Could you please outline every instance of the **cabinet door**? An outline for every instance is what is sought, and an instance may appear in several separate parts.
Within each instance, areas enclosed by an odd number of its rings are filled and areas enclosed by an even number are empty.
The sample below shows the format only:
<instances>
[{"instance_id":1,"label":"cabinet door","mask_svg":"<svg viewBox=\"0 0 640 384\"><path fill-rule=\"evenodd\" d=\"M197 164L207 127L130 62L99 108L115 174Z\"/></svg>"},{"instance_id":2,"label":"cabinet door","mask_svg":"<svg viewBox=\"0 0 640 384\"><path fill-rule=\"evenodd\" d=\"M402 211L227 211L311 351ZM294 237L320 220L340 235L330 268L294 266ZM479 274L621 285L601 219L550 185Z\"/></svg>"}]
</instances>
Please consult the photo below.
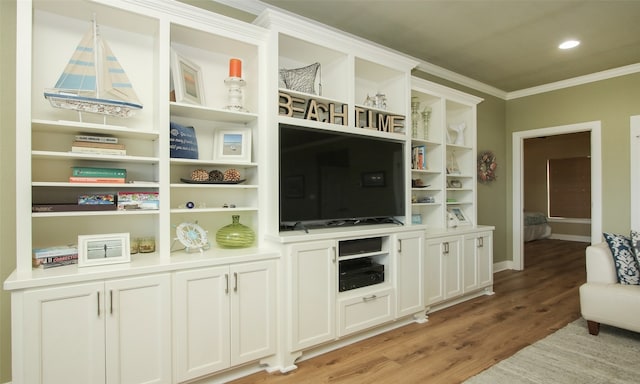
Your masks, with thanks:
<instances>
[{"instance_id":1,"label":"cabinet door","mask_svg":"<svg viewBox=\"0 0 640 384\"><path fill-rule=\"evenodd\" d=\"M24 362L24 372L14 373L14 380L22 374L24 378L24 383L63 383L67 384L105 383L105 344L103 283L90 283L35 290L25 292L23 297L24 312L19 316L14 316L13 320L19 323L24 333L23 355L21 358Z\"/></svg>"},{"instance_id":2,"label":"cabinet door","mask_svg":"<svg viewBox=\"0 0 640 384\"><path fill-rule=\"evenodd\" d=\"M423 275L424 271L424 235L420 232L405 233L398 234L397 239L396 265L397 271L396 279L397 283L397 317L414 314L424 309L424 279Z\"/></svg>"},{"instance_id":3,"label":"cabinet door","mask_svg":"<svg viewBox=\"0 0 640 384\"><path fill-rule=\"evenodd\" d=\"M170 278L168 274L156 275L109 281L105 282L106 332L106 351L107 383L166 383L171 381L171 347Z\"/></svg>"},{"instance_id":4,"label":"cabinet door","mask_svg":"<svg viewBox=\"0 0 640 384\"><path fill-rule=\"evenodd\" d=\"M442 245L440 239L426 241L424 270L425 304L430 305L440 302L444 300L444 278L443 273L444 269L443 260Z\"/></svg>"},{"instance_id":5,"label":"cabinet door","mask_svg":"<svg viewBox=\"0 0 640 384\"><path fill-rule=\"evenodd\" d=\"M463 275L464 283L464 292L470 292L491 285L493 281L493 267L492 236L491 232L483 232L479 233L466 235L464 241L464 259L463 263L464 267Z\"/></svg>"},{"instance_id":6,"label":"cabinet door","mask_svg":"<svg viewBox=\"0 0 640 384\"><path fill-rule=\"evenodd\" d=\"M176 370L175 375L180 382L202 376L226 368L230 366L229 308L230 304L230 293L229 268L225 266L193 270L183 271L175 273L173 277L173 307L175 355L174 360Z\"/></svg>"},{"instance_id":7,"label":"cabinet door","mask_svg":"<svg viewBox=\"0 0 640 384\"><path fill-rule=\"evenodd\" d=\"M485 232L479 238L480 242L476 249L478 254L478 284L479 288L487 287L493 284L493 249L492 232Z\"/></svg>"},{"instance_id":8,"label":"cabinet door","mask_svg":"<svg viewBox=\"0 0 640 384\"><path fill-rule=\"evenodd\" d=\"M234 265L230 269L230 278L232 282L230 290L231 298L231 364L235 365L254 360L273 354L276 350L276 261L271 261L258 262Z\"/></svg>"},{"instance_id":9,"label":"cabinet door","mask_svg":"<svg viewBox=\"0 0 640 384\"><path fill-rule=\"evenodd\" d=\"M427 241L425 270L426 288L425 293L427 305L435 304L458 296L462 294L462 273L461 268L462 246L462 237L447 237L434 239Z\"/></svg>"},{"instance_id":10,"label":"cabinet door","mask_svg":"<svg viewBox=\"0 0 640 384\"><path fill-rule=\"evenodd\" d=\"M463 274L464 292L469 292L478 288L478 266L479 268L478 259L478 247L481 241L481 239L477 234L464 235Z\"/></svg>"},{"instance_id":11,"label":"cabinet door","mask_svg":"<svg viewBox=\"0 0 640 384\"><path fill-rule=\"evenodd\" d=\"M441 250L442 248L444 272L443 270L444 282L444 288L445 300L459 296L463 293L462 284L462 272L461 268L462 246L462 238L455 237L443 240Z\"/></svg>"},{"instance_id":12,"label":"cabinet door","mask_svg":"<svg viewBox=\"0 0 640 384\"><path fill-rule=\"evenodd\" d=\"M336 335L335 329L336 325L337 263L335 241L318 241L307 243L295 244L290 246L290 291L292 307L291 346L291 351L298 351L334 339Z\"/></svg>"}]
</instances>

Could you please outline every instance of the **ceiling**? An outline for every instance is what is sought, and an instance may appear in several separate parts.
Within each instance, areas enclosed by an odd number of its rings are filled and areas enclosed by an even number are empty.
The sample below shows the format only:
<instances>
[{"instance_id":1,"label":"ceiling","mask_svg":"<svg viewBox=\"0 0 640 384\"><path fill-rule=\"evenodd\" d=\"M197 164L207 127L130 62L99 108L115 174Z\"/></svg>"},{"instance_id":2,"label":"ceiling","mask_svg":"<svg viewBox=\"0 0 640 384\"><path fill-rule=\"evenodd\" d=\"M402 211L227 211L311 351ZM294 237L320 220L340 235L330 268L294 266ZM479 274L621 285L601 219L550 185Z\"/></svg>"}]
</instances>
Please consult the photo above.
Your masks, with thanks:
<instances>
[{"instance_id":1,"label":"ceiling","mask_svg":"<svg viewBox=\"0 0 640 384\"><path fill-rule=\"evenodd\" d=\"M292 12L409 55L424 62L423 68L439 67L505 92L512 92L603 71L640 63L640 0L410 0L211 0L255 14L266 5ZM567 37L581 40L582 44L573 50L561 51L556 47Z\"/></svg>"}]
</instances>

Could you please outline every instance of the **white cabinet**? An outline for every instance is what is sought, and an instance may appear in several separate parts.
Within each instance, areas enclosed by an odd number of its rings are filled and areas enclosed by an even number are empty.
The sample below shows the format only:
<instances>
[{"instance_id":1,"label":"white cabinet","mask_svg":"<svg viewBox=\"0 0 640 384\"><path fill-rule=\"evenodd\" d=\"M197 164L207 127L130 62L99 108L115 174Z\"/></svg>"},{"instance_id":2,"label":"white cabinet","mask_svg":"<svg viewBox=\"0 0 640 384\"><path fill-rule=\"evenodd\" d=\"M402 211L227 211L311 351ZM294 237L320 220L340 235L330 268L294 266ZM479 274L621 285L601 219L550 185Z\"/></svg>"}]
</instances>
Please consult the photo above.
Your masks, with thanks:
<instances>
[{"instance_id":1,"label":"white cabinet","mask_svg":"<svg viewBox=\"0 0 640 384\"><path fill-rule=\"evenodd\" d=\"M441 237L426 240L425 269L425 290L426 304L429 305L448 300L462 294L462 275L461 264L462 240L459 236Z\"/></svg>"},{"instance_id":2,"label":"white cabinet","mask_svg":"<svg viewBox=\"0 0 640 384\"><path fill-rule=\"evenodd\" d=\"M396 270L396 317L402 317L408 315L414 314L424 309L424 280L423 275L425 258L424 255L424 233L419 231L400 233L396 235L397 245L395 260Z\"/></svg>"},{"instance_id":3,"label":"white cabinet","mask_svg":"<svg viewBox=\"0 0 640 384\"><path fill-rule=\"evenodd\" d=\"M13 321L19 321L21 332L15 342L23 341L18 349L22 349L22 366L20 372L14 372L14 382L35 383L167 383L171 381L170 285L169 274L162 274L132 278L63 286L44 289L33 289L13 294L14 309L22 308L21 313L13 312Z\"/></svg>"},{"instance_id":4,"label":"white cabinet","mask_svg":"<svg viewBox=\"0 0 640 384\"><path fill-rule=\"evenodd\" d=\"M492 234L490 227L481 227L473 229L468 229L460 234L444 236L427 236L424 271L426 303L430 307L447 305L457 299L469 297L475 294L492 294L493 275Z\"/></svg>"},{"instance_id":5,"label":"white cabinet","mask_svg":"<svg viewBox=\"0 0 640 384\"><path fill-rule=\"evenodd\" d=\"M289 265L289 300L291 307L291 351L298 351L332 340L336 337L336 328L337 261L336 244L334 240L299 243L290 245L286 253Z\"/></svg>"},{"instance_id":6,"label":"white cabinet","mask_svg":"<svg viewBox=\"0 0 640 384\"><path fill-rule=\"evenodd\" d=\"M267 356L275 353L276 323L276 268L275 261L256 262L183 271L174 273L174 310L175 374L177 381L184 381L207 375L217 371Z\"/></svg>"},{"instance_id":7,"label":"white cabinet","mask_svg":"<svg viewBox=\"0 0 640 384\"><path fill-rule=\"evenodd\" d=\"M464 289L465 293L469 292L492 285L493 281L493 269L492 232L488 231L472 234L468 234L464 236L464 257L463 261L464 269Z\"/></svg>"}]
</instances>

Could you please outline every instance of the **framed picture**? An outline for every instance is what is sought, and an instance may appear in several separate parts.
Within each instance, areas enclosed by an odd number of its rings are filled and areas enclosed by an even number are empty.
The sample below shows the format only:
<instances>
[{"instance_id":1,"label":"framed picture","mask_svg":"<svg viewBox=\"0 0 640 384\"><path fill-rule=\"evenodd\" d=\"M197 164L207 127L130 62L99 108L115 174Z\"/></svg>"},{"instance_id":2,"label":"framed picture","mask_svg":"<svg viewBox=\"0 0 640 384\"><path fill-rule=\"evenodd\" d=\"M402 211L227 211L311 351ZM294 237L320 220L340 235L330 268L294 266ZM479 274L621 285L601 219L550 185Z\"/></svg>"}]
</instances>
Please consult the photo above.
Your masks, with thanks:
<instances>
[{"instance_id":1,"label":"framed picture","mask_svg":"<svg viewBox=\"0 0 640 384\"><path fill-rule=\"evenodd\" d=\"M113 234L87 235L82 235L78 236L78 266L82 267L130 262L130 237L129 233L115 233Z\"/></svg>"},{"instance_id":2,"label":"framed picture","mask_svg":"<svg viewBox=\"0 0 640 384\"><path fill-rule=\"evenodd\" d=\"M220 161L242 163L251 163L251 130L248 128L240 128L238 129L217 129L215 132L213 147L214 145L213 157L214 161Z\"/></svg>"},{"instance_id":3,"label":"framed picture","mask_svg":"<svg viewBox=\"0 0 640 384\"><path fill-rule=\"evenodd\" d=\"M457 207L450 207L446 210L448 211L449 220L449 226L468 225L472 224L471 223L461 208ZM451 225L453 221L455 225Z\"/></svg>"},{"instance_id":4,"label":"framed picture","mask_svg":"<svg viewBox=\"0 0 640 384\"><path fill-rule=\"evenodd\" d=\"M203 86L202 72L199 66L185 58L173 49L171 51L171 71L175 92L176 102L186 102L201 105L205 105Z\"/></svg>"}]
</instances>

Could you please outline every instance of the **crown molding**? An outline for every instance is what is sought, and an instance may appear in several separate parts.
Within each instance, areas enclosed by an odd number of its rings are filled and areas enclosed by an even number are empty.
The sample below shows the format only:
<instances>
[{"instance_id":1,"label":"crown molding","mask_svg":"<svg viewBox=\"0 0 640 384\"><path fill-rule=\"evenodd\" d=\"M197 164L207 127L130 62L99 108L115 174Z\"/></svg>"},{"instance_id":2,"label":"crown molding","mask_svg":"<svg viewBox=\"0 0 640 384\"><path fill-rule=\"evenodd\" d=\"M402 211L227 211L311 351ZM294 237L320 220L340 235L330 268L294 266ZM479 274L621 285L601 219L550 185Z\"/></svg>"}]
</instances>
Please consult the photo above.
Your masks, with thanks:
<instances>
[{"instance_id":1,"label":"crown molding","mask_svg":"<svg viewBox=\"0 0 640 384\"><path fill-rule=\"evenodd\" d=\"M473 89L502 99L506 99L508 93L504 91L468 77L462 75L444 68L422 60L421 59L419 65L415 68L418 70L441 78Z\"/></svg>"},{"instance_id":2,"label":"crown molding","mask_svg":"<svg viewBox=\"0 0 640 384\"><path fill-rule=\"evenodd\" d=\"M507 100L511 100L519 98L548 92L571 87L622 76L640 72L640 63L637 63L621 67L594 73L569 79L534 87L508 93L506 99Z\"/></svg>"}]
</instances>

